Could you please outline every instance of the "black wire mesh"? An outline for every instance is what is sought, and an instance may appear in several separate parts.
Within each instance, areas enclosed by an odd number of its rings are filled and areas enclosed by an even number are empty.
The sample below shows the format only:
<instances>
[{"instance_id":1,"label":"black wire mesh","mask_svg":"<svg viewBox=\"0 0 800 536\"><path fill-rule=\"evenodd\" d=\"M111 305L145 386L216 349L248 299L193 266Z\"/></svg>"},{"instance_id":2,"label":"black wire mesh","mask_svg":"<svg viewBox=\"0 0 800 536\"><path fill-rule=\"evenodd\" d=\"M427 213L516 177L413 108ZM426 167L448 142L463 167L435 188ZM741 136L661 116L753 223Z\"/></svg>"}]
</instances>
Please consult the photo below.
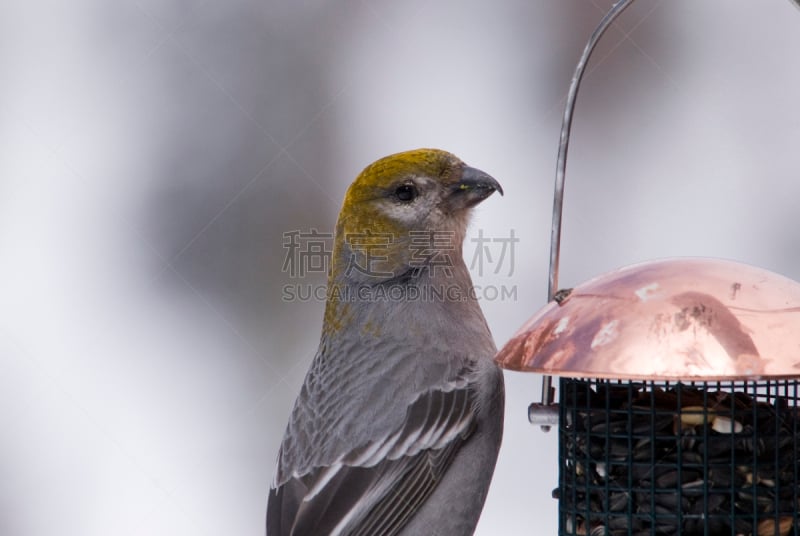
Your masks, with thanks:
<instances>
[{"instance_id":1,"label":"black wire mesh","mask_svg":"<svg viewBox=\"0 0 800 536\"><path fill-rule=\"evenodd\" d=\"M672 535L713 536L800 536L798 517L800 492L798 424L798 380L702 382L635 382L561 378L560 383L560 409L559 486L553 493L559 500L559 535L618 536Z\"/></svg>"}]
</instances>

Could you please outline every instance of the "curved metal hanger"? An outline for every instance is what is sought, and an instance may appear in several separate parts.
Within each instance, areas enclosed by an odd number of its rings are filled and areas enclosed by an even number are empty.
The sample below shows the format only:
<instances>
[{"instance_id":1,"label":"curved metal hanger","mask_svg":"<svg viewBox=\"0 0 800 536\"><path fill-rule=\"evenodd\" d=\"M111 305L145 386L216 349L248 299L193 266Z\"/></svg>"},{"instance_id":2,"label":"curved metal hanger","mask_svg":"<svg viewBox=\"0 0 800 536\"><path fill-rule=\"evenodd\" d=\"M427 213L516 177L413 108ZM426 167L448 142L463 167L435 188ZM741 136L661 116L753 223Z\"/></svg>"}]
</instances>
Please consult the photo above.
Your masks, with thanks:
<instances>
[{"instance_id":1,"label":"curved metal hanger","mask_svg":"<svg viewBox=\"0 0 800 536\"><path fill-rule=\"evenodd\" d=\"M551 241L548 288L548 302L557 298L558 288L562 218L566 164L573 117L578 91L589 60L598 42L605 32L624 10L632 5L635 0L618 0L599 23L590 37L577 64L570 85L567 96L560 135L554 195L553 213L551 229ZM554 389L552 385L552 376L544 375L542 385L542 407L551 406L554 400ZM557 412L550 412L549 420L555 419L554 423L558 422ZM800 9L800 0L788 0L796 7ZM541 429L547 432L550 428L549 424L542 424ZM542 415L549 415L545 410Z\"/></svg>"}]
</instances>

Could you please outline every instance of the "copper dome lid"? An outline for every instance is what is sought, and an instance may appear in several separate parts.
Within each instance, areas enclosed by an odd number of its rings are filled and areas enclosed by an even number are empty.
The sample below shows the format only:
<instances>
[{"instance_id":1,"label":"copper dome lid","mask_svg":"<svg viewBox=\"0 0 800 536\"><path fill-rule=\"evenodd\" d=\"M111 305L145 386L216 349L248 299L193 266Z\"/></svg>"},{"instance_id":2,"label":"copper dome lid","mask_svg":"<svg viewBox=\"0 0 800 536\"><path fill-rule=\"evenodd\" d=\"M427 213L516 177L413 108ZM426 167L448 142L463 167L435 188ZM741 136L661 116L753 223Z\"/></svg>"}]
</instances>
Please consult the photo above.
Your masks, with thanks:
<instances>
[{"instance_id":1,"label":"copper dome lid","mask_svg":"<svg viewBox=\"0 0 800 536\"><path fill-rule=\"evenodd\" d=\"M800 284L775 273L732 261L702 258L684 258L653 261L626 267L600 276L576 287L563 300L550 302L532 317L502 349L494 359L505 369L574 377L677 380L722 380L800 377Z\"/></svg>"}]
</instances>

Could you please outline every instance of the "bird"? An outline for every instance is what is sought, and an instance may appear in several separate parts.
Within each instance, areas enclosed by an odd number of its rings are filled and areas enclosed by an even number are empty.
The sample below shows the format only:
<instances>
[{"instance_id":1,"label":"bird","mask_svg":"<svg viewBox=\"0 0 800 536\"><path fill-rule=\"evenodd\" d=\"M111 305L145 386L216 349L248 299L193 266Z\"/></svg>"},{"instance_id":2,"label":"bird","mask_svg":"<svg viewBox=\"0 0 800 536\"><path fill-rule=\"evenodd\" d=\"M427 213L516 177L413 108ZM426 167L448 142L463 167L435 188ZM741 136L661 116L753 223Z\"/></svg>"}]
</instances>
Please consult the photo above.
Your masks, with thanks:
<instances>
[{"instance_id":1,"label":"bird","mask_svg":"<svg viewBox=\"0 0 800 536\"><path fill-rule=\"evenodd\" d=\"M504 385L502 372L492 359L497 349L474 292L471 277L463 258L463 245L472 208L495 192L504 193L499 183L487 173L469 166L449 152L437 149L417 149L386 156L367 166L348 188L336 223L327 284L327 297L319 345L292 409L280 447L275 472L267 500L266 536L340 535L359 536L425 535L462 536L474 533L493 476L503 433Z\"/></svg>"}]
</instances>

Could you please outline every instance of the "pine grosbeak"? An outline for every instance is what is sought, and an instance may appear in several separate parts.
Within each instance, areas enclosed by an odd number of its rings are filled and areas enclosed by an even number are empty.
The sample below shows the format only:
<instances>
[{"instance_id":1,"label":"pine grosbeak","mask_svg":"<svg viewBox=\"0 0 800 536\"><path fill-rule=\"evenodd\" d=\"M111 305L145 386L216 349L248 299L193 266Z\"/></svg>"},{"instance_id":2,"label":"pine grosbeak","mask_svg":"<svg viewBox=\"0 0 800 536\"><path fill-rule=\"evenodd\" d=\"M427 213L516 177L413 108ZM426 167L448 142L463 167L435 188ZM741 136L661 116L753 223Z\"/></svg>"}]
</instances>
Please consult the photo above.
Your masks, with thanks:
<instances>
[{"instance_id":1,"label":"pine grosbeak","mask_svg":"<svg viewBox=\"0 0 800 536\"><path fill-rule=\"evenodd\" d=\"M501 441L503 423L504 387L502 374L492 359L497 350L475 295L461 251L471 208L502 187L490 176L466 165L450 153L427 148L391 155L368 166L349 187L338 219L328 282L328 295L319 347L295 402L281 446L274 481L268 497L267 536L300 535L424 535L459 536L473 534L490 484Z\"/></svg>"}]
</instances>

